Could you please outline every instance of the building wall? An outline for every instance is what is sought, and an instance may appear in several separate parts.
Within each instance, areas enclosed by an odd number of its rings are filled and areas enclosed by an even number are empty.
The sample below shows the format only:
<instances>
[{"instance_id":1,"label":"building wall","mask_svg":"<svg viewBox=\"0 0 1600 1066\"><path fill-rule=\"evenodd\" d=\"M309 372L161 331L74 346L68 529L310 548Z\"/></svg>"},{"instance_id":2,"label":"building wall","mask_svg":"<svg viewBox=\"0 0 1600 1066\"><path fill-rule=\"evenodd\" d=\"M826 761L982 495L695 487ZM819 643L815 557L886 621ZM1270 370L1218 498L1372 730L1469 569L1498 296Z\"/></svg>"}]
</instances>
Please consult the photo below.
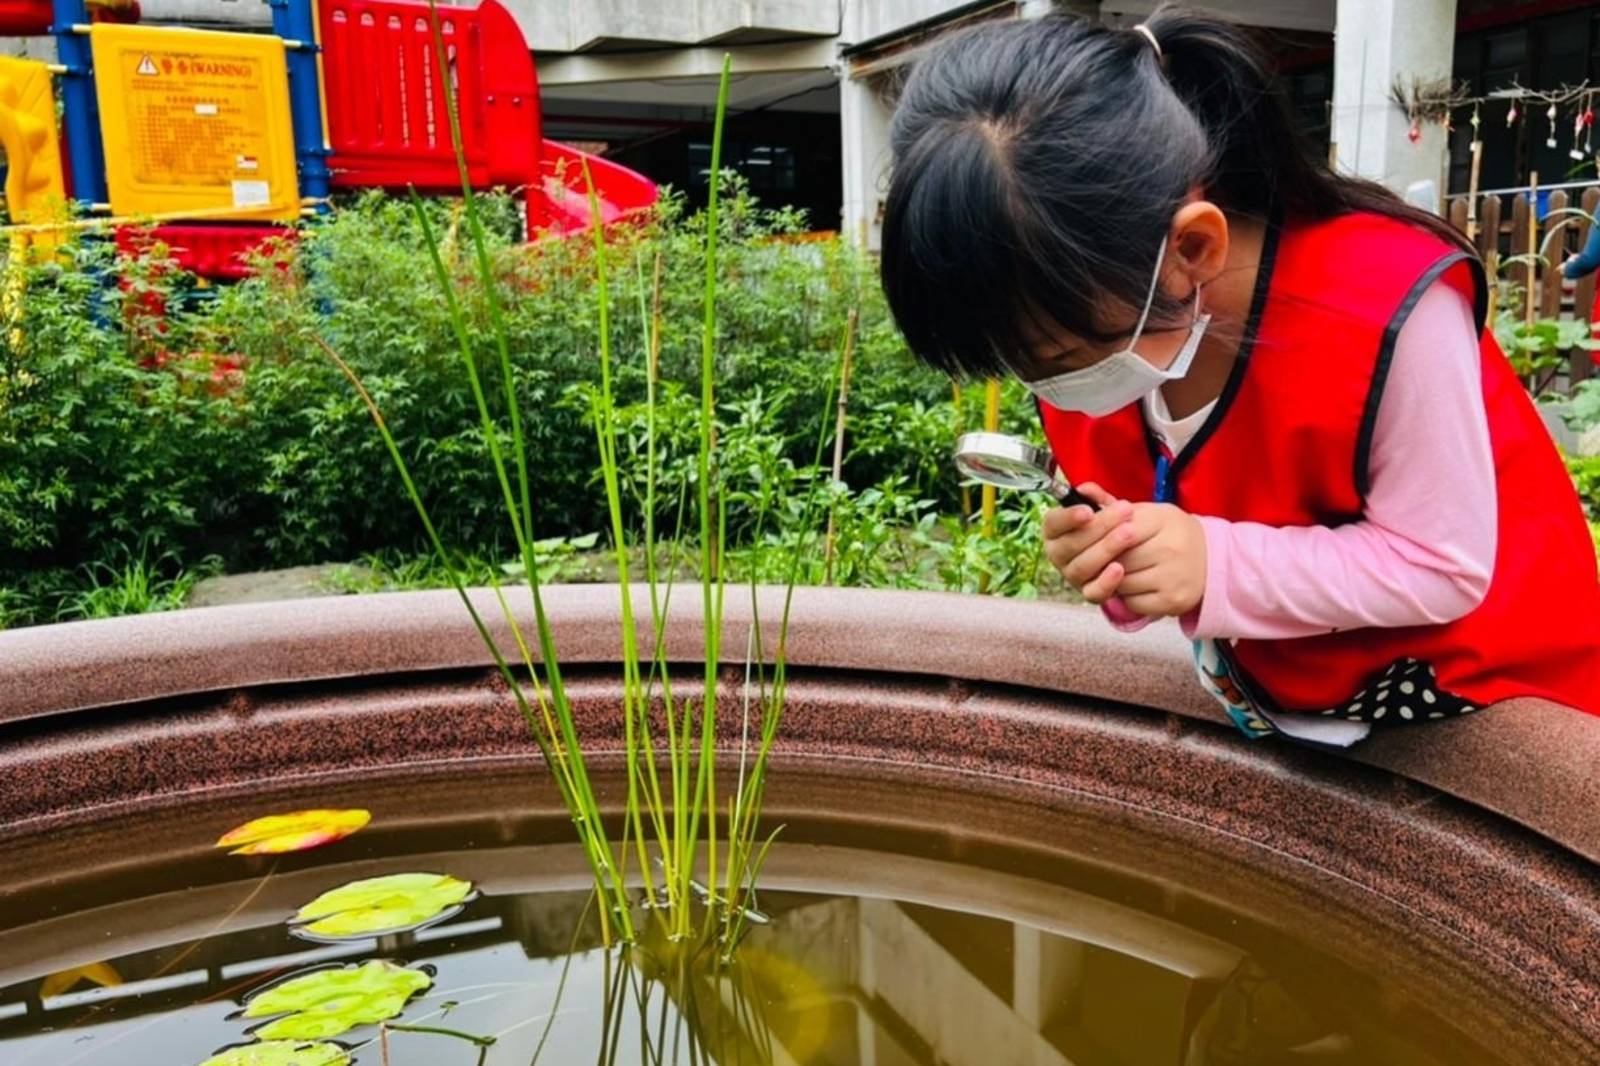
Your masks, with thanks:
<instances>
[{"instance_id":1,"label":"building wall","mask_svg":"<svg viewBox=\"0 0 1600 1066\"><path fill-rule=\"evenodd\" d=\"M842 44L855 44L884 36L904 29L917 23L942 16L954 9L964 6L961 0L843 0L844 13L844 30L841 36Z\"/></svg>"},{"instance_id":2,"label":"building wall","mask_svg":"<svg viewBox=\"0 0 1600 1066\"><path fill-rule=\"evenodd\" d=\"M1339 0L1335 35L1333 133L1337 165L1341 170L1377 180L1400 194L1417 188L1416 199L1437 208L1442 189L1445 136L1438 124L1426 124L1413 132L1404 114L1389 100L1394 85L1446 81L1450 75L1452 30L1456 23L1455 0Z\"/></svg>"},{"instance_id":3,"label":"building wall","mask_svg":"<svg viewBox=\"0 0 1600 1066\"><path fill-rule=\"evenodd\" d=\"M574 52L628 43L641 44L685 45L787 36L834 36L840 32L839 0L501 0L515 16L535 51Z\"/></svg>"}]
</instances>

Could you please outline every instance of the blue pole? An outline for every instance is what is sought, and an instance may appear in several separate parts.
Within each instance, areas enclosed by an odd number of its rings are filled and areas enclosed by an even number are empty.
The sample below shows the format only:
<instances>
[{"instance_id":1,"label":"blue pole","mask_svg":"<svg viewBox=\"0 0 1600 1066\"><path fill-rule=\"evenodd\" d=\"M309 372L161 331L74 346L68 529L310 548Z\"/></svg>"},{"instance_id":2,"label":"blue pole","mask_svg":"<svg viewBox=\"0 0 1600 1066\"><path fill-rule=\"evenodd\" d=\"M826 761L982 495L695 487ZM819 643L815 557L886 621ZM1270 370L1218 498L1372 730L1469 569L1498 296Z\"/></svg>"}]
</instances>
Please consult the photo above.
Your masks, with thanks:
<instances>
[{"instance_id":1,"label":"blue pole","mask_svg":"<svg viewBox=\"0 0 1600 1066\"><path fill-rule=\"evenodd\" d=\"M299 42L299 47L290 47L286 54L292 120L300 188L303 196L321 200L328 196L330 187L321 117L320 91L318 82L316 32L311 0L267 0L271 12L274 31L280 38ZM326 211L326 205L318 204L318 211Z\"/></svg>"},{"instance_id":2,"label":"blue pole","mask_svg":"<svg viewBox=\"0 0 1600 1066\"><path fill-rule=\"evenodd\" d=\"M49 30L57 40L58 62L66 68L60 79L73 196L84 209L107 200L99 117L94 84L91 46L88 35L74 32L73 26L87 26L90 22L85 0L53 0L54 23Z\"/></svg>"}]
</instances>

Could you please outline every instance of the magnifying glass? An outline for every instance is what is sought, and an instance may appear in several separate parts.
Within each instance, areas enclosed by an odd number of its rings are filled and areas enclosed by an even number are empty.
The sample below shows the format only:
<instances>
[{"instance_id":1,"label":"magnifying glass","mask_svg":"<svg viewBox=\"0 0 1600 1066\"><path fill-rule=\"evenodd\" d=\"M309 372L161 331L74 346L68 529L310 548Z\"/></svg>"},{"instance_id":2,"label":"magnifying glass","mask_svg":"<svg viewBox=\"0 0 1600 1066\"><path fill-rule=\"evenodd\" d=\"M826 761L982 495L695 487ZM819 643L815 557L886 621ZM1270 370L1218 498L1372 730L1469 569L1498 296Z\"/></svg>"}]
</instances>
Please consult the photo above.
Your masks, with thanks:
<instances>
[{"instance_id":1,"label":"magnifying glass","mask_svg":"<svg viewBox=\"0 0 1600 1066\"><path fill-rule=\"evenodd\" d=\"M1085 505L1098 512L1099 505L1073 488L1060 474L1053 457L1046 451L1013 436L989 432L972 432L962 435L957 441L954 460L959 472L973 480L1003 488L1043 492L1063 506Z\"/></svg>"}]
</instances>

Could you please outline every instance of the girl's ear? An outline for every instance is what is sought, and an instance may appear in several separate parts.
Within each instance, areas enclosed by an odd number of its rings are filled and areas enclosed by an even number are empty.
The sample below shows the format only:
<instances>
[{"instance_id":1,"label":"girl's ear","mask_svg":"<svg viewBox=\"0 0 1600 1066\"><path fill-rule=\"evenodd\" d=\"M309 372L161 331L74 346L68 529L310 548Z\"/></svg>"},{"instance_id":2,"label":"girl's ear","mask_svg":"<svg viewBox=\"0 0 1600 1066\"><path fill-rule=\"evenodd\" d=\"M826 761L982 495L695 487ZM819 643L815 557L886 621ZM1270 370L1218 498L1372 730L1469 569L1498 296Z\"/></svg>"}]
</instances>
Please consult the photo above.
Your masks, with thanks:
<instances>
[{"instance_id":1,"label":"girl's ear","mask_svg":"<svg viewBox=\"0 0 1600 1066\"><path fill-rule=\"evenodd\" d=\"M1230 237L1227 219L1222 210L1212 202L1196 199L1184 204L1174 216L1168 242L1170 248L1167 291L1186 294L1197 284L1205 285L1221 274L1227 261Z\"/></svg>"}]
</instances>

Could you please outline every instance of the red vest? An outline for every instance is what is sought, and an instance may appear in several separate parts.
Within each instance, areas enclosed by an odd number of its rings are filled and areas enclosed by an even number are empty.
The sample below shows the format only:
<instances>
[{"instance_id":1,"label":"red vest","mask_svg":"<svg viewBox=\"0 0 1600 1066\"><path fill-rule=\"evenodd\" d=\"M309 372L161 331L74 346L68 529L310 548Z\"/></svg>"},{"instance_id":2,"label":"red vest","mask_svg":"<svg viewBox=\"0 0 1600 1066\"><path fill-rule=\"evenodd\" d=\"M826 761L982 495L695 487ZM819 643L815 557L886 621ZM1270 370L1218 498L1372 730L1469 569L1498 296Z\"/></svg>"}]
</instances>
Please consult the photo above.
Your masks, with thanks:
<instances>
[{"instance_id":1,"label":"red vest","mask_svg":"<svg viewBox=\"0 0 1600 1066\"><path fill-rule=\"evenodd\" d=\"M1424 289L1441 276L1475 301L1482 322L1487 293L1479 263L1429 233L1381 215L1354 214L1324 222L1273 227L1266 241L1245 342L1215 410L1157 487L1158 451L1137 403L1099 419L1040 405L1045 432L1062 470L1074 482L1096 481L1118 497L1135 500L1167 499L1193 513L1278 526L1338 525L1362 518L1372 432L1396 336ZM1322 710L1353 697L1398 659L1416 659L1433 665L1439 688L1479 705L1513 697L1537 695L1600 715L1600 589L1595 552L1579 501L1546 426L1488 330L1481 341L1482 380L1497 476L1498 548L1494 573L1485 601L1466 617L1449 624L1395 629L1367 628L1293 640L1235 642L1230 658L1280 710Z\"/></svg>"}]
</instances>

